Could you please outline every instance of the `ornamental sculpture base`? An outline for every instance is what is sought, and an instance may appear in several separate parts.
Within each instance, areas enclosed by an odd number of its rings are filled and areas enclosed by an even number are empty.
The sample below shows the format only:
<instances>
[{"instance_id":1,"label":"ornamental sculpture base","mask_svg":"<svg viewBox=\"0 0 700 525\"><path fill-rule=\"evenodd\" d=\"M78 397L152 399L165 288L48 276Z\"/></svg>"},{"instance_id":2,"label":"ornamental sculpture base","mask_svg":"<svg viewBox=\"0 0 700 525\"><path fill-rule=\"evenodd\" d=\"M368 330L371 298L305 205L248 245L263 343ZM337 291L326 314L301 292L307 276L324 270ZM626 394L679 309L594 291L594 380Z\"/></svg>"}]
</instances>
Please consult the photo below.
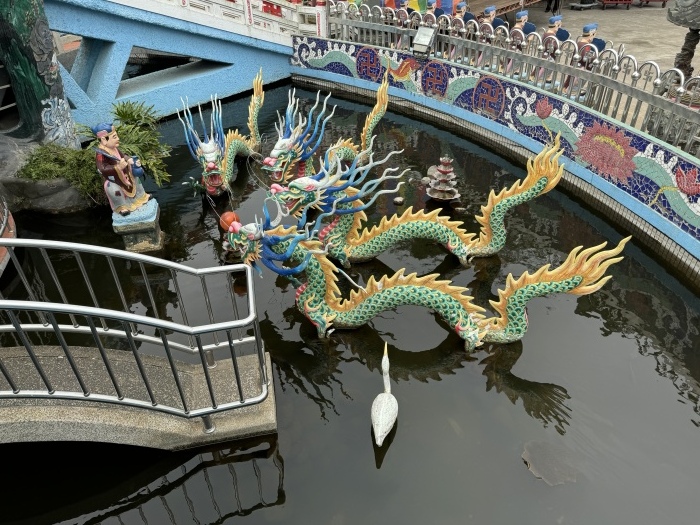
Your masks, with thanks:
<instances>
[{"instance_id":1,"label":"ornamental sculpture base","mask_svg":"<svg viewBox=\"0 0 700 525\"><path fill-rule=\"evenodd\" d=\"M122 236L126 250L138 253L145 253L157 251L163 248L164 236L161 231L159 225L159 206L156 200L152 198L148 202L136 210L125 216L115 213L112 214L113 226L114 231Z\"/></svg>"}]
</instances>

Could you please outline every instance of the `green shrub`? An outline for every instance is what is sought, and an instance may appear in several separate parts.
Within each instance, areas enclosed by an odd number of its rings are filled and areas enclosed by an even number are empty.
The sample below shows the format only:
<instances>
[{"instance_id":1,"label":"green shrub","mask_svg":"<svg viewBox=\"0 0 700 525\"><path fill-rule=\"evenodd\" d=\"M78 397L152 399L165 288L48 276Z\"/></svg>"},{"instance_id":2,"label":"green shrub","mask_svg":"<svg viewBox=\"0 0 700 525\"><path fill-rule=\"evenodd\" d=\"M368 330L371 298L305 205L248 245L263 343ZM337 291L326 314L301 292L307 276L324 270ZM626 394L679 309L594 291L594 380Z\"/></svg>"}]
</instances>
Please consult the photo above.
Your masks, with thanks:
<instances>
[{"instance_id":1,"label":"green shrub","mask_svg":"<svg viewBox=\"0 0 700 525\"><path fill-rule=\"evenodd\" d=\"M91 130L86 126L78 125L78 133L94 138L85 149L77 150L52 144L43 145L34 150L27 162L18 173L19 177L35 180L43 180L61 178L68 180L81 194L100 204L107 203L103 188L103 179L97 171L95 161L95 152L98 142ZM158 187L171 179L165 168L164 158L170 155L171 148L166 144L162 144L160 134L157 129L158 118L152 106L148 107L141 103L123 102L114 105L112 110L115 128L120 138L120 149L124 154L138 156L148 176L152 176Z\"/></svg>"},{"instance_id":2,"label":"green shrub","mask_svg":"<svg viewBox=\"0 0 700 525\"><path fill-rule=\"evenodd\" d=\"M95 152L89 149L79 150L53 144L46 144L34 149L27 162L18 173L18 177L34 180L46 180L60 178L68 180L83 196L91 198L99 204L107 203L102 186L103 180L95 168Z\"/></svg>"}]
</instances>

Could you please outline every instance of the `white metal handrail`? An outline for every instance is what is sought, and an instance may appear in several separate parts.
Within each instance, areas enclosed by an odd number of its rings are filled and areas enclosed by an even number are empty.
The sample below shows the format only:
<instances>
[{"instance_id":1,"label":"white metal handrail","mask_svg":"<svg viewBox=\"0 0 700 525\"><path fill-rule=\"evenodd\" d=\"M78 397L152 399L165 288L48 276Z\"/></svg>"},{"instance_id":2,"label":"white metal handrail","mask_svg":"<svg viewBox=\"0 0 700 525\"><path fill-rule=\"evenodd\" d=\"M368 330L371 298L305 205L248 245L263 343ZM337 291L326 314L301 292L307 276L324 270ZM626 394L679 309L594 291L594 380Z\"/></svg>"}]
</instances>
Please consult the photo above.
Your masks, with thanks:
<instances>
[{"instance_id":1,"label":"white metal handrail","mask_svg":"<svg viewBox=\"0 0 700 525\"><path fill-rule=\"evenodd\" d=\"M0 350L0 374L9 388L0 387L0 398L44 398L94 401L139 407L188 418L202 417L207 431L213 430L210 416L216 413L259 403L267 398L269 383L262 340L255 306L253 278L250 267L243 264L197 269L151 256L103 247L64 242L24 239L0 239L0 245L8 248L17 284L7 298L0 293L0 339L5 350ZM69 363L71 381L80 388L71 391L54 380L38 347L59 349L59 356ZM239 360L245 346L254 348L249 354L255 360L253 384L242 376ZM27 381L25 372L12 372L7 362L11 357L15 366L19 359L41 380ZM155 368L170 370L158 378L168 377L166 386L158 390L149 376ZM127 356L133 359L128 378L116 372L116 364ZM107 379L96 391L89 386L96 365ZM147 394L142 398L129 395L124 383L140 385L138 390ZM210 277L224 281L213 288L219 300L213 301L208 283ZM153 270L166 272L166 278L155 284L152 277ZM236 276L245 278L245 290L234 290ZM170 317L177 309L179 323L158 314L164 307ZM171 290L165 305L155 298L165 290ZM111 284L95 270L106 269L111 273ZM237 295L243 295L246 312L241 316ZM118 295L123 309L109 308ZM146 315L131 311L148 304ZM226 294L231 305L230 310L222 307ZM218 365L218 386L212 375ZM183 373L189 381L201 382L193 385L185 384ZM176 360L174 351L194 359L185 357ZM76 297L81 300L92 304L75 304ZM193 391L200 393L195 401Z\"/></svg>"}]
</instances>

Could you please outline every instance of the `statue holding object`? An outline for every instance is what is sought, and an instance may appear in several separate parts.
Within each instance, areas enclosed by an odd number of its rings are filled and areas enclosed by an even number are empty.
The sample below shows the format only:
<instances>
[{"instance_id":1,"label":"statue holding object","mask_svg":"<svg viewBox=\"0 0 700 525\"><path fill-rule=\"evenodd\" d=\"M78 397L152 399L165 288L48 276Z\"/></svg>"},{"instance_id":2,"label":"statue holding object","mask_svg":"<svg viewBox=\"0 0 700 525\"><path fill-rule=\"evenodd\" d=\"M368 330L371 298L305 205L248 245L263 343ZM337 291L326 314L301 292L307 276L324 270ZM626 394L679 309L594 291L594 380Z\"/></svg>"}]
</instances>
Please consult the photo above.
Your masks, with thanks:
<instances>
[{"instance_id":1,"label":"statue holding object","mask_svg":"<svg viewBox=\"0 0 700 525\"><path fill-rule=\"evenodd\" d=\"M92 128L99 142L96 152L96 161L97 169L104 179L103 187L113 212L126 216L145 204L151 197L144 189L139 179L145 173L138 158L124 155L119 149L120 139L112 123L101 123Z\"/></svg>"},{"instance_id":2,"label":"statue holding object","mask_svg":"<svg viewBox=\"0 0 700 525\"><path fill-rule=\"evenodd\" d=\"M162 247L164 241L159 225L159 207L157 201L146 192L140 179L145 176L139 158L126 155L119 149L120 139L112 123L101 123L91 128L99 141L96 151L96 166L104 181L103 187L112 211L112 223L114 231L122 236L127 250L141 253L156 251Z\"/></svg>"}]
</instances>

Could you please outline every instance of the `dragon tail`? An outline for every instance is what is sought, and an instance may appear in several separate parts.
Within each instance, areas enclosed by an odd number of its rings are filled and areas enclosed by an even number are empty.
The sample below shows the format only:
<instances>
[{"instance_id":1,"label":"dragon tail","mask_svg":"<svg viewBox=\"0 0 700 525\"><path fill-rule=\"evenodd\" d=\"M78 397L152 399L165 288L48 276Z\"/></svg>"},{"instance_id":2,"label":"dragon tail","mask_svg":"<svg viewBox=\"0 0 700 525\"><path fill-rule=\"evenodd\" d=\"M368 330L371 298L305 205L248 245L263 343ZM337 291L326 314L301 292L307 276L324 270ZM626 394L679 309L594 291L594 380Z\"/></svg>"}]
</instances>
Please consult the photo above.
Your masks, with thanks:
<instances>
[{"instance_id":1,"label":"dragon tail","mask_svg":"<svg viewBox=\"0 0 700 525\"><path fill-rule=\"evenodd\" d=\"M553 144L546 147L533 159L529 159L527 165L527 176L522 180L518 180L510 188L502 189L497 195L492 189L486 205L481 208L481 215L474 217L481 226L479 238L470 250L472 256L488 256L497 252L504 246L506 239L506 232L504 224L505 214L512 208L546 193L553 189L562 177L564 166L559 164L559 158L563 152L560 148L560 137L558 133Z\"/></svg>"},{"instance_id":2,"label":"dragon tail","mask_svg":"<svg viewBox=\"0 0 700 525\"><path fill-rule=\"evenodd\" d=\"M247 123L250 135L250 140L249 147L254 151L258 151L261 143L261 137L258 126L258 114L264 103L264 96L262 76L262 68L253 80L253 93L249 105L249 114Z\"/></svg>"},{"instance_id":3,"label":"dragon tail","mask_svg":"<svg viewBox=\"0 0 700 525\"><path fill-rule=\"evenodd\" d=\"M383 81L377 91L377 97L375 105L370 113L367 115L361 136L361 151L366 151L370 144L370 142L374 129L386 112L388 105L388 90L389 84L388 69L385 73Z\"/></svg>"},{"instance_id":4,"label":"dragon tail","mask_svg":"<svg viewBox=\"0 0 700 525\"><path fill-rule=\"evenodd\" d=\"M601 288L612 276L604 275L608 267L622 260L623 256L617 257L631 237L621 239L619 244L613 249L602 251L606 243L583 250L580 246L573 249L565 261L557 268L550 270L548 263L533 274L526 272L516 280L509 273L505 290L498 290L499 301L490 301L498 316L485 319L480 322L480 327L488 331L483 338L483 342L508 343L521 339L527 330L528 322L525 305L530 299L556 293L567 293L577 295L591 294Z\"/></svg>"}]
</instances>

